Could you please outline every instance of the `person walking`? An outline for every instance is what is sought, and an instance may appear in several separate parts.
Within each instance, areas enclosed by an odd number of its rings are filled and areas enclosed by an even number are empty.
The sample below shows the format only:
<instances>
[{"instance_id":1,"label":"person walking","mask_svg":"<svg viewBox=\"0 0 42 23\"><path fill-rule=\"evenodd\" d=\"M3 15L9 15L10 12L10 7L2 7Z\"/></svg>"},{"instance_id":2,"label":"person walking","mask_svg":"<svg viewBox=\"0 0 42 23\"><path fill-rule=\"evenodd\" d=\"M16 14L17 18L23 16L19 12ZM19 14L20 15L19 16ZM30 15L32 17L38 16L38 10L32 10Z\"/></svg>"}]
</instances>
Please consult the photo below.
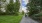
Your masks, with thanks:
<instances>
[{"instance_id":1,"label":"person walking","mask_svg":"<svg viewBox=\"0 0 42 23\"><path fill-rule=\"evenodd\" d=\"M27 14L25 14L25 17L27 17Z\"/></svg>"}]
</instances>

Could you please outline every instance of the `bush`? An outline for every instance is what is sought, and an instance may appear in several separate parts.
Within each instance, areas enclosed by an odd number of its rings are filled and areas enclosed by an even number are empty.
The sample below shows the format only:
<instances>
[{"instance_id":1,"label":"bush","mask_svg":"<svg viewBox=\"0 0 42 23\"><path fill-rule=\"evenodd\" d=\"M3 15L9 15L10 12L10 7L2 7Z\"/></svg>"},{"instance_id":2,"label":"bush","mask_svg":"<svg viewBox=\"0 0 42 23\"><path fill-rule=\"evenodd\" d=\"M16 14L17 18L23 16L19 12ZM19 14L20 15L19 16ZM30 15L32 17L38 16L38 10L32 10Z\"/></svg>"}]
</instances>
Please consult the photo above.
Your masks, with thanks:
<instances>
[{"instance_id":1,"label":"bush","mask_svg":"<svg viewBox=\"0 0 42 23\"><path fill-rule=\"evenodd\" d=\"M24 11L22 11L23 16L24 15Z\"/></svg>"},{"instance_id":2,"label":"bush","mask_svg":"<svg viewBox=\"0 0 42 23\"><path fill-rule=\"evenodd\" d=\"M42 13L40 13L32 15L32 18L35 20L41 21L40 20L42 21Z\"/></svg>"},{"instance_id":3,"label":"bush","mask_svg":"<svg viewBox=\"0 0 42 23\"><path fill-rule=\"evenodd\" d=\"M37 9L32 9L34 10L31 9L29 13L28 12L29 16L32 16L34 14L38 14L39 12L39 10Z\"/></svg>"}]
</instances>

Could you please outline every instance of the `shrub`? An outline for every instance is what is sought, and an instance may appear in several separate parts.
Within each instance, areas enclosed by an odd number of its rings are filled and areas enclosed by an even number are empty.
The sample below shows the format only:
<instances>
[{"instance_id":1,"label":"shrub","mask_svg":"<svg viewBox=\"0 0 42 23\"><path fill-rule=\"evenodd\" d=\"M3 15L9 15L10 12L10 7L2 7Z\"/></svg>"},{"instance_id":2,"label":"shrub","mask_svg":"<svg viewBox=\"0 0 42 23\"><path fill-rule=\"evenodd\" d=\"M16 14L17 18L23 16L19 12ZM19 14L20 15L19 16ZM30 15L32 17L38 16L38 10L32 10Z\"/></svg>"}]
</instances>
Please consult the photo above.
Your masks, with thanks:
<instances>
[{"instance_id":1,"label":"shrub","mask_svg":"<svg viewBox=\"0 0 42 23\"><path fill-rule=\"evenodd\" d=\"M39 12L39 10L37 9L32 9L34 10L31 9L28 14L30 15L28 16L32 16L34 14L38 14Z\"/></svg>"},{"instance_id":2,"label":"shrub","mask_svg":"<svg viewBox=\"0 0 42 23\"><path fill-rule=\"evenodd\" d=\"M40 13L32 15L32 18L35 20L41 21L40 20L42 21L42 13Z\"/></svg>"}]
</instances>

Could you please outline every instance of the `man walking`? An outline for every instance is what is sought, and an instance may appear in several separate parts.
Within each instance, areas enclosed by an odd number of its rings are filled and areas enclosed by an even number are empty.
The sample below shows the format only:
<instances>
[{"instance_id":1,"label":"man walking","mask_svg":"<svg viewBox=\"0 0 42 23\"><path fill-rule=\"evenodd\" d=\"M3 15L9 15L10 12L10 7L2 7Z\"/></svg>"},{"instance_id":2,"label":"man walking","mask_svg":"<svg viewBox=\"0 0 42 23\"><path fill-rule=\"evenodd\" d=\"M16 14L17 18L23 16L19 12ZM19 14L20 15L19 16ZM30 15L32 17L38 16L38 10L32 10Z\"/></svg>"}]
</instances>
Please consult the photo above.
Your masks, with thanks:
<instances>
[{"instance_id":1,"label":"man walking","mask_svg":"<svg viewBox=\"0 0 42 23\"><path fill-rule=\"evenodd\" d=\"M25 14L25 17L27 17L27 14Z\"/></svg>"}]
</instances>

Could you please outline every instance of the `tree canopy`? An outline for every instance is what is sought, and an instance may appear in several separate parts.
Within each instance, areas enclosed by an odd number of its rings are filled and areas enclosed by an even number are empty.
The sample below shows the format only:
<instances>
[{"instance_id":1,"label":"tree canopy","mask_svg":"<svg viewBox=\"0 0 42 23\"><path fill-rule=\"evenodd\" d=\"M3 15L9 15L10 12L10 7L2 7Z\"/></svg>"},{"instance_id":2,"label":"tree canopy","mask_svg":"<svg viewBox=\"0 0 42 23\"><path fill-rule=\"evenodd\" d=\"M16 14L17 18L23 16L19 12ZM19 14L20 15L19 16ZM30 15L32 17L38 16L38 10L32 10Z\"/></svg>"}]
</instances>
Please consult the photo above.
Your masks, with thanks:
<instances>
[{"instance_id":1,"label":"tree canopy","mask_svg":"<svg viewBox=\"0 0 42 23\"><path fill-rule=\"evenodd\" d=\"M28 2L27 7L31 14L40 13L38 12L42 10L42 5L41 7L42 4L41 3L42 1L40 0L29 0L29 4ZM29 7L28 8L28 6L29 6Z\"/></svg>"},{"instance_id":2,"label":"tree canopy","mask_svg":"<svg viewBox=\"0 0 42 23\"><path fill-rule=\"evenodd\" d=\"M16 0L16 2L13 2L13 0L10 0L9 4L6 5L6 10L5 14L16 14L17 15L19 11L20 5L20 4L19 0Z\"/></svg>"}]
</instances>

